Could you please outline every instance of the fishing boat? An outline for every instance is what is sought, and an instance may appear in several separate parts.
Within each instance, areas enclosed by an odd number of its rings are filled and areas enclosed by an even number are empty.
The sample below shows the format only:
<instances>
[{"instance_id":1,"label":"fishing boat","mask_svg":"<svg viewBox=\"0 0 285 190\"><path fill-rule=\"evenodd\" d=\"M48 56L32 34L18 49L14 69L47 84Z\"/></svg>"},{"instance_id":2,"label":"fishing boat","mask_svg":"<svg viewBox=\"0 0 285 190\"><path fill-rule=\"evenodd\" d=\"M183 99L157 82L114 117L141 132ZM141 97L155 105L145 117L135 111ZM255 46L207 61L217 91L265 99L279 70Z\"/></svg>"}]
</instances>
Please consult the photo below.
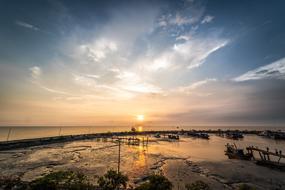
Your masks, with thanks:
<instances>
[{"instance_id":1,"label":"fishing boat","mask_svg":"<svg viewBox=\"0 0 285 190\"><path fill-rule=\"evenodd\" d=\"M160 138L161 137L159 133L157 133L153 136L156 138Z\"/></svg>"},{"instance_id":2,"label":"fishing boat","mask_svg":"<svg viewBox=\"0 0 285 190\"><path fill-rule=\"evenodd\" d=\"M198 136L199 138L208 139L209 139L209 135L206 133L199 133Z\"/></svg>"},{"instance_id":3,"label":"fishing boat","mask_svg":"<svg viewBox=\"0 0 285 190\"><path fill-rule=\"evenodd\" d=\"M236 159L247 160L251 160L252 156L252 154L251 153L247 153L245 154L243 149L238 149L236 145L237 144L231 144L227 143L226 146L225 155L227 155L229 159Z\"/></svg>"},{"instance_id":4,"label":"fishing boat","mask_svg":"<svg viewBox=\"0 0 285 190\"><path fill-rule=\"evenodd\" d=\"M205 139L209 139L209 135L206 133L199 133L191 131L192 132L188 132L187 135L193 137L201 138Z\"/></svg>"},{"instance_id":5,"label":"fishing boat","mask_svg":"<svg viewBox=\"0 0 285 190\"><path fill-rule=\"evenodd\" d=\"M226 135L227 138L237 140L243 138L244 138L243 134L239 132L227 132Z\"/></svg>"},{"instance_id":6,"label":"fishing boat","mask_svg":"<svg viewBox=\"0 0 285 190\"><path fill-rule=\"evenodd\" d=\"M277 140L285 140L285 132L279 131L274 131L266 130L262 132L258 135L261 136L274 139Z\"/></svg>"},{"instance_id":7,"label":"fishing boat","mask_svg":"<svg viewBox=\"0 0 285 190\"><path fill-rule=\"evenodd\" d=\"M179 135L171 134L169 135L168 136L169 139L179 140L180 139Z\"/></svg>"}]
</instances>

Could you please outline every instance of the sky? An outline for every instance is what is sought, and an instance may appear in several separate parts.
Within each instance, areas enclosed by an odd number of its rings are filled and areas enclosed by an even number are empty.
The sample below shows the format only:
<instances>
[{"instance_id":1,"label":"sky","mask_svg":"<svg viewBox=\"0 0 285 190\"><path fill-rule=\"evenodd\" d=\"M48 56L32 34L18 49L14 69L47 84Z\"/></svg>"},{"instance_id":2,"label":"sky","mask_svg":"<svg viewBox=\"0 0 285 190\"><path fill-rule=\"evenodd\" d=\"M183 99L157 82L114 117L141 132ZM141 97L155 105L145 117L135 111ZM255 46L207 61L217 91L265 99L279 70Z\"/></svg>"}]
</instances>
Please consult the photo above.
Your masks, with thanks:
<instances>
[{"instance_id":1,"label":"sky","mask_svg":"<svg viewBox=\"0 0 285 190\"><path fill-rule=\"evenodd\" d=\"M133 0L127 1L65 0L0 0L0 126L77 125L130 125L135 122L136 115L144 115L145 123L149 125L214 125L236 125L285 126L285 2L281 0L270 1L260 0L241 0L237 1L219 0L212 1L200 0L169 1L165 0L147 1Z\"/></svg>"}]
</instances>

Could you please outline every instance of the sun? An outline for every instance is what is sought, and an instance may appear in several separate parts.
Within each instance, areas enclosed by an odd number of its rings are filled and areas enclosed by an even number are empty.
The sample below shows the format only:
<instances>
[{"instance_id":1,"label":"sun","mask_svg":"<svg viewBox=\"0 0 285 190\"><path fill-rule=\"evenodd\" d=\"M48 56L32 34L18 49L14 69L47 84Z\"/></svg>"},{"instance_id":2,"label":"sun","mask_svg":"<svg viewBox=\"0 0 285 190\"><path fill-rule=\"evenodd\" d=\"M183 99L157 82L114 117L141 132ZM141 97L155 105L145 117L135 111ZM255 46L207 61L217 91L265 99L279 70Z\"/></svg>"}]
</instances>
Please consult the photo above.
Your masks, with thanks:
<instances>
[{"instance_id":1,"label":"sun","mask_svg":"<svg viewBox=\"0 0 285 190\"><path fill-rule=\"evenodd\" d=\"M138 115L137 114L136 119L141 122L144 121L144 115Z\"/></svg>"}]
</instances>

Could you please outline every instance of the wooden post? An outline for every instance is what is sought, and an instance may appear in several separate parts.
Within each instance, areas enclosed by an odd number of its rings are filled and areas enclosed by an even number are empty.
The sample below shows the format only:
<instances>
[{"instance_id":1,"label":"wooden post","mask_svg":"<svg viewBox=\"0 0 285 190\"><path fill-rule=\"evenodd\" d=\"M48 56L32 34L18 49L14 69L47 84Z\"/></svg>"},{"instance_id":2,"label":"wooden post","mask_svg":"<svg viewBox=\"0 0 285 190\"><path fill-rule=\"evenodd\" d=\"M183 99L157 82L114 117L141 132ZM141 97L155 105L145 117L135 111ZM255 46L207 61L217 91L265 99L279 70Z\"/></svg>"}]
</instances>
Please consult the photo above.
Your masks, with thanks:
<instances>
[{"instance_id":1,"label":"wooden post","mask_svg":"<svg viewBox=\"0 0 285 190\"><path fill-rule=\"evenodd\" d=\"M118 158L118 174L120 171L120 159L121 145L121 141L120 138L118 142L119 142Z\"/></svg>"},{"instance_id":2,"label":"wooden post","mask_svg":"<svg viewBox=\"0 0 285 190\"><path fill-rule=\"evenodd\" d=\"M260 157L263 161L264 159L260 151L259 152Z\"/></svg>"},{"instance_id":3,"label":"wooden post","mask_svg":"<svg viewBox=\"0 0 285 190\"><path fill-rule=\"evenodd\" d=\"M9 141L9 139L12 128L11 129L10 127L8 132L6 141Z\"/></svg>"},{"instance_id":4,"label":"wooden post","mask_svg":"<svg viewBox=\"0 0 285 190\"><path fill-rule=\"evenodd\" d=\"M61 136L61 126L59 129L59 136Z\"/></svg>"},{"instance_id":5,"label":"wooden post","mask_svg":"<svg viewBox=\"0 0 285 190\"><path fill-rule=\"evenodd\" d=\"M267 155L268 161L270 161L270 157L268 153Z\"/></svg>"},{"instance_id":6,"label":"wooden post","mask_svg":"<svg viewBox=\"0 0 285 190\"><path fill-rule=\"evenodd\" d=\"M251 148L251 154L254 160L255 160L255 157L253 153L253 150Z\"/></svg>"}]
</instances>

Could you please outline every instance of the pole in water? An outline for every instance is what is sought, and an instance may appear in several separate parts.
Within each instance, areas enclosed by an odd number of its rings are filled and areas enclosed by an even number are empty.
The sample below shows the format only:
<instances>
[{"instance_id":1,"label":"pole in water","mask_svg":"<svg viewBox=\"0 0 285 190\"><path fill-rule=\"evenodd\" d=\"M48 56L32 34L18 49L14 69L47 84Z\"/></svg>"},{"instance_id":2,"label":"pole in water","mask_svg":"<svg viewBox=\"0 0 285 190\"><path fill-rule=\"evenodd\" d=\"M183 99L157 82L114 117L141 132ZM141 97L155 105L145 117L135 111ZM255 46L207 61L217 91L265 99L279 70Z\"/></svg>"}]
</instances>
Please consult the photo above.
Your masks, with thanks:
<instances>
[{"instance_id":1,"label":"pole in water","mask_svg":"<svg viewBox=\"0 0 285 190\"><path fill-rule=\"evenodd\" d=\"M59 136L61 136L61 126L59 129Z\"/></svg>"},{"instance_id":2,"label":"pole in water","mask_svg":"<svg viewBox=\"0 0 285 190\"><path fill-rule=\"evenodd\" d=\"M118 174L120 171L120 159L121 145L121 141L119 138L119 146L118 159Z\"/></svg>"},{"instance_id":3,"label":"pole in water","mask_svg":"<svg viewBox=\"0 0 285 190\"><path fill-rule=\"evenodd\" d=\"M6 141L9 141L10 134L12 129L10 127L8 132Z\"/></svg>"}]
</instances>

